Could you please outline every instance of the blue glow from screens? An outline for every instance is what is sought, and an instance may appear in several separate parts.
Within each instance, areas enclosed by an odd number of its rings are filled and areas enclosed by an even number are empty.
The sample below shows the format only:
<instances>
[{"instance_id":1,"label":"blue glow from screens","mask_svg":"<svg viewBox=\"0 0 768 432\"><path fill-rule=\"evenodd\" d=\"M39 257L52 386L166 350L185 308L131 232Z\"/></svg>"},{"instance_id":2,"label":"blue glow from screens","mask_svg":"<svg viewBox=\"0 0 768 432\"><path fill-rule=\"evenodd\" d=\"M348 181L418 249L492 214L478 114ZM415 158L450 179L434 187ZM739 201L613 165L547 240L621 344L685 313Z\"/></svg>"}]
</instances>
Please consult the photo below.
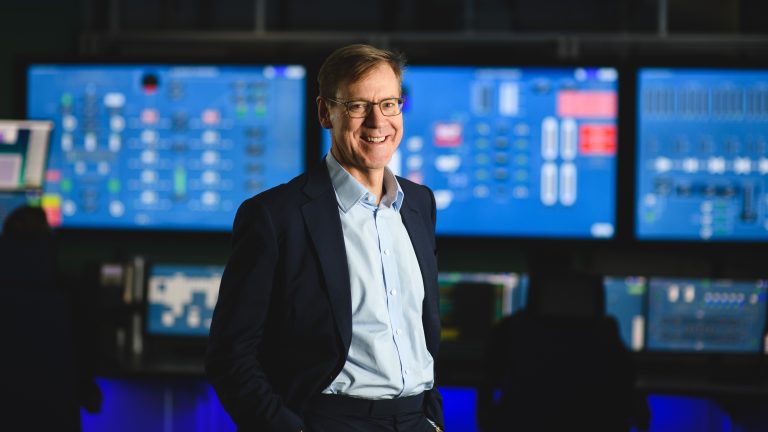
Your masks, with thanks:
<instances>
[{"instance_id":1,"label":"blue glow from screens","mask_svg":"<svg viewBox=\"0 0 768 432\"><path fill-rule=\"evenodd\" d=\"M673 278L667 279L651 278L649 284L648 325L647 346L648 350L709 352L759 353L762 347L766 317L766 295L768 291L768 281L758 280L747 281Z\"/></svg>"},{"instance_id":2,"label":"blue glow from screens","mask_svg":"<svg viewBox=\"0 0 768 432\"><path fill-rule=\"evenodd\" d=\"M706 69L646 69L639 70L638 80L637 159L637 199L636 234L639 239L678 240L767 241L768 235L768 70Z\"/></svg>"},{"instance_id":3,"label":"blue glow from screens","mask_svg":"<svg viewBox=\"0 0 768 432\"><path fill-rule=\"evenodd\" d=\"M103 394L102 411L98 414L90 414L84 411L81 416L83 432L131 432L137 430L185 430L201 432L234 432L237 428L222 407L211 387L202 379L192 378L183 380L167 378L154 380L140 379L129 380L100 378L98 384ZM648 395L648 401L652 414L649 430L656 432L701 431L720 432L733 431L740 427L717 402L705 398L663 395ZM477 390L466 387L439 387L442 397L446 429L464 432L478 432L476 415ZM764 426L765 421L760 421L759 425Z\"/></svg>"},{"instance_id":4,"label":"blue glow from screens","mask_svg":"<svg viewBox=\"0 0 768 432\"><path fill-rule=\"evenodd\" d=\"M636 351L642 350L644 345L645 319L644 306L647 289L646 279L642 277L604 277L605 301L605 311L606 315L614 317L618 323L622 340L627 348Z\"/></svg>"},{"instance_id":5,"label":"blue glow from screens","mask_svg":"<svg viewBox=\"0 0 768 432\"><path fill-rule=\"evenodd\" d=\"M65 65L35 65L28 69L28 117L51 120L55 123L43 203L52 225L56 227L93 228L197 230L229 230L237 207L242 201L263 190L289 180L303 169L305 126L305 69L301 66Z\"/></svg>"},{"instance_id":6,"label":"blue glow from screens","mask_svg":"<svg viewBox=\"0 0 768 432\"><path fill-rule=\"evenodd\" d=\"M210 324L217 299L220 282L224 270L224 266L162 265L156 265L151 268L147 291L147 332L151 334L174 336L188 336L207 337L210 329Z\"/></svg>"},{"instance_id":7,"label":"blue glow from screens","mask_svg":"<svg viewBox=\"0 0 768 432\"><path fill-rule=\"evenodd\" d=\"M395 173L433 188L438 206L437 233L442 235L470 236L609 238L614 234L615 218L614 214L617 137L617 100L618 72L611 68L498 68L411 66L404 73L404 138L390 165ZM323 133L323 153L331 147L330 133Z\"/></svg>"},{"instance_id":8,"label":"blue glow from screens","mask_svg":"<svg viewBox=\"0 0 768 432\"><path fill-rule=\"evenodd\" d=\"M440 387L439 391L442 397L444 418L446 429L465 432L479 432L476 418L477 404L477 390L467 387Z\"/></svg>"}]
</instances>

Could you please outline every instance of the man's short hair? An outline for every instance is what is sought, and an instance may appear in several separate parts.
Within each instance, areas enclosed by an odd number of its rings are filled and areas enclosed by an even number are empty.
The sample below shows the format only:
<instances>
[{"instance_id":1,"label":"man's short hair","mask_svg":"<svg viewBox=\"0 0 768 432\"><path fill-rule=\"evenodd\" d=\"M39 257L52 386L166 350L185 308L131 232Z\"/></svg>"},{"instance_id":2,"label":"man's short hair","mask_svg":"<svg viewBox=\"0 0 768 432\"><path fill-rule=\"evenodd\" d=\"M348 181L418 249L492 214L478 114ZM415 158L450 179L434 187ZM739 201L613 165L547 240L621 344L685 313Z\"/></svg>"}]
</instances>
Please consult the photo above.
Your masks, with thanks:
<instances>
[{"instance_id":1,"label":"man's short hair","mask_svg":"<svg viewBox=\"0 0 768 432\"><path fill-rule=\"evenodd\" d=\"M391 67L397 78L399 83L402 84L402 73L406 61L403 54L363 44L354 44L337 49L323 63L318 74L318 84L320 96L334 98L340 86L349 83L353 83L361 79L368 73L380 64L385 63Z\"/></svg>"}]
</instances>

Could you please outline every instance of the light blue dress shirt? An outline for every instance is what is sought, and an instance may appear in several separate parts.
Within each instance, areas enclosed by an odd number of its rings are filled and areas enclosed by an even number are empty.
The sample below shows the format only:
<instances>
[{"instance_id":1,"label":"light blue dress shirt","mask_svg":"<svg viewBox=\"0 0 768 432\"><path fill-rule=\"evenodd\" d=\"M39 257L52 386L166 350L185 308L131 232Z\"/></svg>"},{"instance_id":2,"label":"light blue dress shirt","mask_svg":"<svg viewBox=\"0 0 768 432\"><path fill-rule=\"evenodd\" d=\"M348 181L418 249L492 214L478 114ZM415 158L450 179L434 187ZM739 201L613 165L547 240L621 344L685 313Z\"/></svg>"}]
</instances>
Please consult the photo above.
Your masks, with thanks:
<instances>
[{"instance_id":1,"label":"light blue dress shirt","mask_svg":"<svg viewBox=\"0 0 768 432\"><path fill-rule=\"evenodd\" d=\"M384 178L384 195L379 206L375 205L378 197L371 193L339 164L329 152L326 161L337 199L343 232L351 284L352 316L352 338L347 360L341 372L324 392L368 399L385 399L415 395L432 388L434 383L433 360L427 349L422 321L422 307L424 296L423 278L412 244L399 212L405 197L393 173L387 167Z\"/></svg>"}]
</instances>

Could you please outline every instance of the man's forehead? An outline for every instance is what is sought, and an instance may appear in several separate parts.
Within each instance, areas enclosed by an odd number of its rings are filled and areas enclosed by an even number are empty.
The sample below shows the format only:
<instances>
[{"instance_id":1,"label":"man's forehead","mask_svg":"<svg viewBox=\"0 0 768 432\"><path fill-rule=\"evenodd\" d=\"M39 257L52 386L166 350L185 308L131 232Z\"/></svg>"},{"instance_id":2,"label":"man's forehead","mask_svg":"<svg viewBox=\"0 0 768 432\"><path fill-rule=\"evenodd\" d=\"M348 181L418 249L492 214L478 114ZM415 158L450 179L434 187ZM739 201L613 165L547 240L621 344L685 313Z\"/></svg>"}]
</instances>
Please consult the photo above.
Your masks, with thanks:
<instances>
[{"instance_id":1,"label":"man's forehead","mask_svg":"<svg viewBox=\"0 0 768 432\"><path fill-rule=\"evenodd\" d=\"M375 68L356 80L348 80L340 83L337 91L337 95L350 95L350 93L367 92L373 90L389 92L395 97L399 96L401 91L401 83L393 71L391 75L385 76L380 75L372 79Z\"/></svg>"}]
</instances>

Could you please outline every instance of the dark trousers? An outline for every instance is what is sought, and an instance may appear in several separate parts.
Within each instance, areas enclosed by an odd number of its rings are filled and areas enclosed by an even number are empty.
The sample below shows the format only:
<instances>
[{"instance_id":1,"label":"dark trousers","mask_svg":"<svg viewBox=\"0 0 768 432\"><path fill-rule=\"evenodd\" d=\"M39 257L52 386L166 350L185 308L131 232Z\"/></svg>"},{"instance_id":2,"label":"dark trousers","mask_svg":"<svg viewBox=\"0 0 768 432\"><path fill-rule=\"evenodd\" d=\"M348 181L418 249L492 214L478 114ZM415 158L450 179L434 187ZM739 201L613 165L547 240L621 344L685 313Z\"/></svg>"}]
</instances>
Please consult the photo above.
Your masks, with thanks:
<instances>
[{"instance_id":1,"label":"dark trousers","mask_svg":"<svg viewBox=\"0 0 768 432\"><path fill-rule=\"evenodd\" d=\"M399 399L370 401L334 395L321 395L312 402L304 414L305 432L434 432L434 428L423 412L423 399L422 395Z\"/></svg>"}]
</instances>

